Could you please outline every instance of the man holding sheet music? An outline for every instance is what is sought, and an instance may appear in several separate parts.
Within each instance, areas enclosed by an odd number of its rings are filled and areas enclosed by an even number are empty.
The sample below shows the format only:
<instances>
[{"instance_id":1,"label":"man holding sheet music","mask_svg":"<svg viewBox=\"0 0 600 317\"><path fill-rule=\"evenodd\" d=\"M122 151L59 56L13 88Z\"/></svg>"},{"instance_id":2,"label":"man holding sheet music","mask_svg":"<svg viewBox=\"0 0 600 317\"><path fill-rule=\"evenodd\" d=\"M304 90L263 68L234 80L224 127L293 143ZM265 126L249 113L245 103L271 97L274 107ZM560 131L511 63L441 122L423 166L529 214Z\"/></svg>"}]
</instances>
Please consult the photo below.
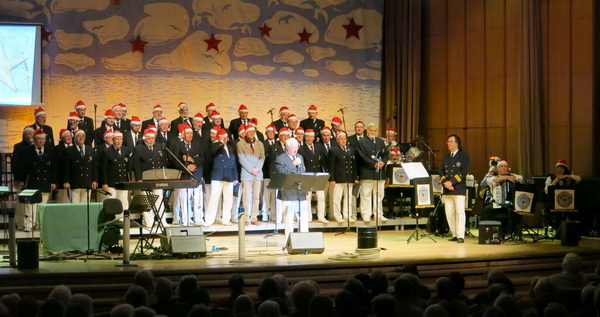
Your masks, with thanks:
<instances>
[{"instance_id":1,"label":"man holding sheet music","mask_svg":"<svg viewBox=\"0 0 600 317\"><path fill-rule=\"evenodd\" d=\"M468 154L462 151L461 140L459 136L455 134L450 134L447 139L447 144L449 152L443 159L440 171L441 178L441 182L444 188L442 198L445 205L445 210L449 228L453 235L450 241L456 241L459 243L464 243L465 227L465 199L467 187L466 186L466 177L469 171L470 165L470 159Z\"/></svg>"}]
</instances>

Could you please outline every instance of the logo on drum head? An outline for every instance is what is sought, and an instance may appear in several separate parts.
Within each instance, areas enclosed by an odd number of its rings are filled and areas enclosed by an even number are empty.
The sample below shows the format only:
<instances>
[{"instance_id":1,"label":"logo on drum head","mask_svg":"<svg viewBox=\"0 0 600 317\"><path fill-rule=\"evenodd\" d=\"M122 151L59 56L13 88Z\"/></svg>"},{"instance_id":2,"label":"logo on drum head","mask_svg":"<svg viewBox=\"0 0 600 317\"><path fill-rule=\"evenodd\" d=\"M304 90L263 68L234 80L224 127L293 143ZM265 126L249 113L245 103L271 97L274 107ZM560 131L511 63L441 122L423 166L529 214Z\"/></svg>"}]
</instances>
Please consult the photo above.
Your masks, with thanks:
<instances>
[{"instance_id":1,"label":"logo on drum head","mask_svg":"<svg viewBox=\"0 0 600 317\"><path fill-rule=\"evenodd\" d=\"M428 201L429 197L429 190L428 192L427 188L421 188L418 193L418 195L420 203L425 203Z\"/></svg>"},{"instance_id":2,"label":"logo on drum head","mask_svg":"<svg viewBox=\"0 0 600 317\"><path fill-rule=\"evenodd\" d=\"M517 202L517 206L521 209L523 210L528 208L529 207L531 203L531 199L530 198L527 194L523 193L516 198Z\"/></svg>"},{"instance_id":3,"label":"logo on drum head","mask_svg":"<svg viewBox=\"0 0 600 317\"><path fill-rule=\"evenodd\" d=\"M560 192L557 197L557 202L561 207L565 208L569 207L572 203L573 202L573 198L571 194L568 192Z\"/></svg>"}]
</instances>

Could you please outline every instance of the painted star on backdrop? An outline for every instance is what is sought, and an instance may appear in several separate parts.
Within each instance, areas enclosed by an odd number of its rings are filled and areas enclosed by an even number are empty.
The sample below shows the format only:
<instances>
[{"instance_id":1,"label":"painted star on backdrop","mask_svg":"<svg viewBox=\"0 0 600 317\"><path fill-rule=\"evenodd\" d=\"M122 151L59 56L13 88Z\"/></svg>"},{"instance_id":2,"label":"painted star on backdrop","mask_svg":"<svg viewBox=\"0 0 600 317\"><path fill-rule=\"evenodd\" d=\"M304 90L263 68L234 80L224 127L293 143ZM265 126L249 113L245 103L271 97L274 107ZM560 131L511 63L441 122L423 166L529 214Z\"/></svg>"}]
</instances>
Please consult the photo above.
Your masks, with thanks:
<instances>
[{"instance_id":1,"label":"painted star on backdrop","mask_svg":"<svg viewBox=\"0 0 600 317\"><path fill-rule=\"evenodd\" d=\"M207 40L203 40L207 43L207 47L206 51L208 51L212 49L217 50L215 51L219 52L218 45L222 40L219 40L215 38L214 33L211 33L211 35L209 39Z\"/></svg>"},{"instance_id":2,"label":"painted star on backdrop","mask_svg":"<svg viewBox=\"0 0 600 317\"><path fill-rule=\"evenodd\" d=\"M261 32L261 36L263 37L265 36L270 37L270 32L272 29L265 22L262 27L259 27L259 29Z\"/></svg>"},{"instance_id":3,"label":"painted star on backdrop","mask_svg":"<svg viewBox=\"0 0 600 317\"><path fill-rule=\"evenodd\" d=\"M357 38L358 39L360 39L359 32L359 30L363 28L363 25L360 25L356 24L354 18L351 18L348 25L342 25L346 30L347 34L346 35L346 39L347 39L353 36Z\"/></svg>"},{"instance_id":4,"label":"painted star on backdrop","mask_svg":"<svg viewBox=\"0 0 600 317\"><path fill-rule=\"evenodd\" d=\"M43 27L42 28L41 33L42 41L45 41L49 43L50 36L54 33L52 32L47 30L45 26Z\"/></svg>"},{"instance_id":5,"label":"painted star on backdrop","mask_svg":"<svg viewBox=\"0 0 600 317\"><path fill-rule=\"evenodd\" d=\"M6 58L5 53L2 47L0 47L0 82L6 85L14 91L16 91L16 86L15 86L11 72L11 70L26 60L24 59L10 59Z\"/></svg>"},{"instance_id":6,"label":"painted star on backdrop","mask_svg":"<svg viewBox=\"0 0 600 317\"><path fill-rule=\"evenodd\" d=\"M312 33L308 33L306 30L306 28L304 28L302 33L296 33L299 35L300 39L300 43L307 42L305 43L310 43L309 40L309 39L312 35Z\"/></svg>"},{"instance_id":7,"label":"painted star on backdrop","mask_svg":"<svg viewBox=\"0 0 600 317\"><path fill-rule=\"evenodd\" d=\"M139 34L134 41L129 41L129 42L132 46L132 53L137 52L135 51L140 51L141 53L145 53L144 48L145 45L149 43L146 41L141 40L141 38Z\"/></svg>"}]
</instances>

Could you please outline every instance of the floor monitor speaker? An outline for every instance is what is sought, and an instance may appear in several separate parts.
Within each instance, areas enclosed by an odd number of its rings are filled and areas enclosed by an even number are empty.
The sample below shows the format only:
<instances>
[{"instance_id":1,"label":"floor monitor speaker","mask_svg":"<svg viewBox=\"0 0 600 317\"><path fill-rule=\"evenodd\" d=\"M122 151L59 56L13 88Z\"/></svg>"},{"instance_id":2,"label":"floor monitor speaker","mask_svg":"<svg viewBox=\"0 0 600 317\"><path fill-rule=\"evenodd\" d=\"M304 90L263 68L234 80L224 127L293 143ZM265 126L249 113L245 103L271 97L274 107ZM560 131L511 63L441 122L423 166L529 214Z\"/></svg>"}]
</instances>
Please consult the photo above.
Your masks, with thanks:
<instances>
[{"instance_id":1,"label":"floor monitor speaker","mask_svg":"<svg viewBox=\"0 0 600 317\"><path fill-rule=\"evenodd\" d=\"M324 252L324 245L323 236L322 232L307 232L303 233L291 233L287 240L286 247L288 254L299 254L308 253L319 254Z\"/></svg>"}]
</instances>

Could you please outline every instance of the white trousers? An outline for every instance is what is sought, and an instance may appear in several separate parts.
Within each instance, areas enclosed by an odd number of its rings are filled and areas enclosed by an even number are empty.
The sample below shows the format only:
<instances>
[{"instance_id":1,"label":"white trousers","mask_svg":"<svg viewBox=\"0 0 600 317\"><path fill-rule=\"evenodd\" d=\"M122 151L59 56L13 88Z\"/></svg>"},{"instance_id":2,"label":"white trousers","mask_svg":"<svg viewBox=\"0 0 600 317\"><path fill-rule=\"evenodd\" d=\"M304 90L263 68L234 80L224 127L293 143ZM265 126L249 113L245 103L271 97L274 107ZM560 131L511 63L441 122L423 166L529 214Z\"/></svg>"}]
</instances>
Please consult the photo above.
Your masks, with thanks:
<instances>
[{"instance_id":1,"label":"white trousers","mask_svg":"<svg viewBox=\"0 0 600 317\"><path fill-rule=\"evenodd\" d=\"M322 220L320 219L325 219L325 191L315 191L316 196L317 200L317 219ZM310 207L311 205L312 196L313 192L308 192L307 197L307 205ZM310 217L309 220L312 218L312 208L309 208L309 212L308 216Z\"/></svg>"},{"instance_id":2,"label":"white trousers","mask_svg":"<svg viewBox=\"0 0 600 317\"><path fill-rule=\"evenodd\" d=\"M223 199L223 204L222 223L229 224L230 222L231 211L233 202L233 183L231 182L212 180L211 185L210 197L207 211L205 214L205 222L207 226L212 225L215 221L217 213L217 209L221 198Z\"/></svg>"},{"instance_id":3,"label":"white trousers","mask_svg":"<svg viewBox=\"0 0 600 317\"><path fill-rule=\"evenodd\" d=\"M262 205L263 213L263 221L267 221L276 218L274 217L276 202L276 191L272 189L267 188L270 182L270 179L263 179L263 201Z\"/></svg>"},{"instance_id":4,"label":"white trousers","mask_svg":"<svg viewBox=\"0 0 600 317\"><path fill-rule=\"evenodd\" d=\"M349 203L353 198L351 194L354 184L352 183L336 183L333 189L333 213L336 220L343 219L347 219L349 214ZM341 208L343 205L343 209Z\"/></svg>"},{"instance_id":5,"label":"white trousers","mask_svg":"<svg viewBox=\"0 0 600 317\"><path fill-rule=\"evenodd\" d=\"M246 214L248 221L253 221L257 220L258 212L259 211L260 195L262 184L262 180L242 180L242 188L243 204Z\"/></svg>"},{"instance_id":6,"label":"white trousers","mask_svg":"<svg viewBox=\"0 0 600 317\"><path fill-rule=\"evenodd\" d=\"M78 188L76 189L71 189L71 202L74 203L87 203L90 198L91 194L91 189L87 194L87 199L86 196L86 189ZM107 196L100 193L98 193L98 196Z\"/></svg>"},{"instance_id":7,"label":"white trousers","mask_svg":"<svg viewBox=\"0 0 600 317\"><path fill-rule=\"evenodd\" d=\"M192 224L203 224L203 218L204 214L203 209L204 198L202 194L202 186L197 186L199 187L193 188L180 189L177 193L178 195L178 208L174 211L174 222L177 222L185 226ZM177 209L181 212L180 216L177 212Z\"/></svg>"},{"instance_id":8,"label":"white trousers","mask_svg":"<svg viewBox=\"0 0 600 317\"><path fill-rule=\"evenodd\" d=\"M39 228L38 215L37 210L38 204L21 204L24 205L24 217L23 221L25 230L30 231L34 228ZM50 194L50 193L46 192L42 192L42 199L41 204L47 204Z\"/></svg>"},{"instance_id":9,"label":"white trousers","mask_svg":"<svg viewBox=\"0 0 600 317\"><path fill-rule=\"evenodd\" d=\"M460 238L464 239L465 231L465 195L443 195L443 202L445 205L445 211L449 229L452 233L453 237Z\"/></svg>"},{"instance_id":10,"label":"white trousers","mask_svg":"<svg viewBox=\"0 0 600 317\"><path fill-rule=\"evenodd\" d=\"M233 200L231 208L230 216L230 220L232 220L237 223L237 217L238 211L242 201L243 192L242 191L241 184L239 183L234 186L233 187ZM236 189L237 191L237 196L235 193ZM225 210L227 209L222 209Z\"/></svg>"},{"instance_id":11,"label":"white trousers","mask_svg":"<svg viewBox=\"0 0 600 317\"><path fill-rule=\"evenodd\" d=\"M57 189L56 199L56 203L69 203L71 202L69 198L68 191L67 189Z\"/></svg>"},{"instance_id":12,"label":"white trousers","mask_svg":"<svg viewBox=\"0 0 600 317\"><path fill-rule=\"evenodd\" d=\"M286 242L290 234L290 233L294 231L294 218L296 214L299 214L299 232L308 232L308 207L307 201L300 201L300 205L298 200L288 201L283 201L282 199L281 203L283 208L283 212L285 219L285 240Z\"/></svg>"},{"instance_id":13,"label":"white trousers","mask_svg":"<svg viewBox=\"0 0 600 317\"><path fill-rule=\"evenodd\" d=\"M163 214L161 221L164 225L166 222L164 219L164 215L163 213L164 207L161 203L163 198L163 190L160 189L152 190L151 195L154 195L158 196L155 203L155 207L158 212L158 215ZM154 211L150 210L142 213L142 224L147 227L153 226L155 217ZM146 191L137 191L137 190L133 192L133 196L142 195L146 195Z\"/></svg>"},{"instance_id":14,"label":"white trousers","mask_svg":"<svg viewBox=\"0 0 600 317\"><path fill-rule=\"evenodd\" d=\"M362 217L364 221L369 221L373 213L373 207L375 206L376 211L379 213L379 217L383 216L382 209L382 202L385 194L384 189L385 180L361 180L360 183L361 187L360 191L360 195L361 199L360 206Z\"/></svg>"}]
</instances>

